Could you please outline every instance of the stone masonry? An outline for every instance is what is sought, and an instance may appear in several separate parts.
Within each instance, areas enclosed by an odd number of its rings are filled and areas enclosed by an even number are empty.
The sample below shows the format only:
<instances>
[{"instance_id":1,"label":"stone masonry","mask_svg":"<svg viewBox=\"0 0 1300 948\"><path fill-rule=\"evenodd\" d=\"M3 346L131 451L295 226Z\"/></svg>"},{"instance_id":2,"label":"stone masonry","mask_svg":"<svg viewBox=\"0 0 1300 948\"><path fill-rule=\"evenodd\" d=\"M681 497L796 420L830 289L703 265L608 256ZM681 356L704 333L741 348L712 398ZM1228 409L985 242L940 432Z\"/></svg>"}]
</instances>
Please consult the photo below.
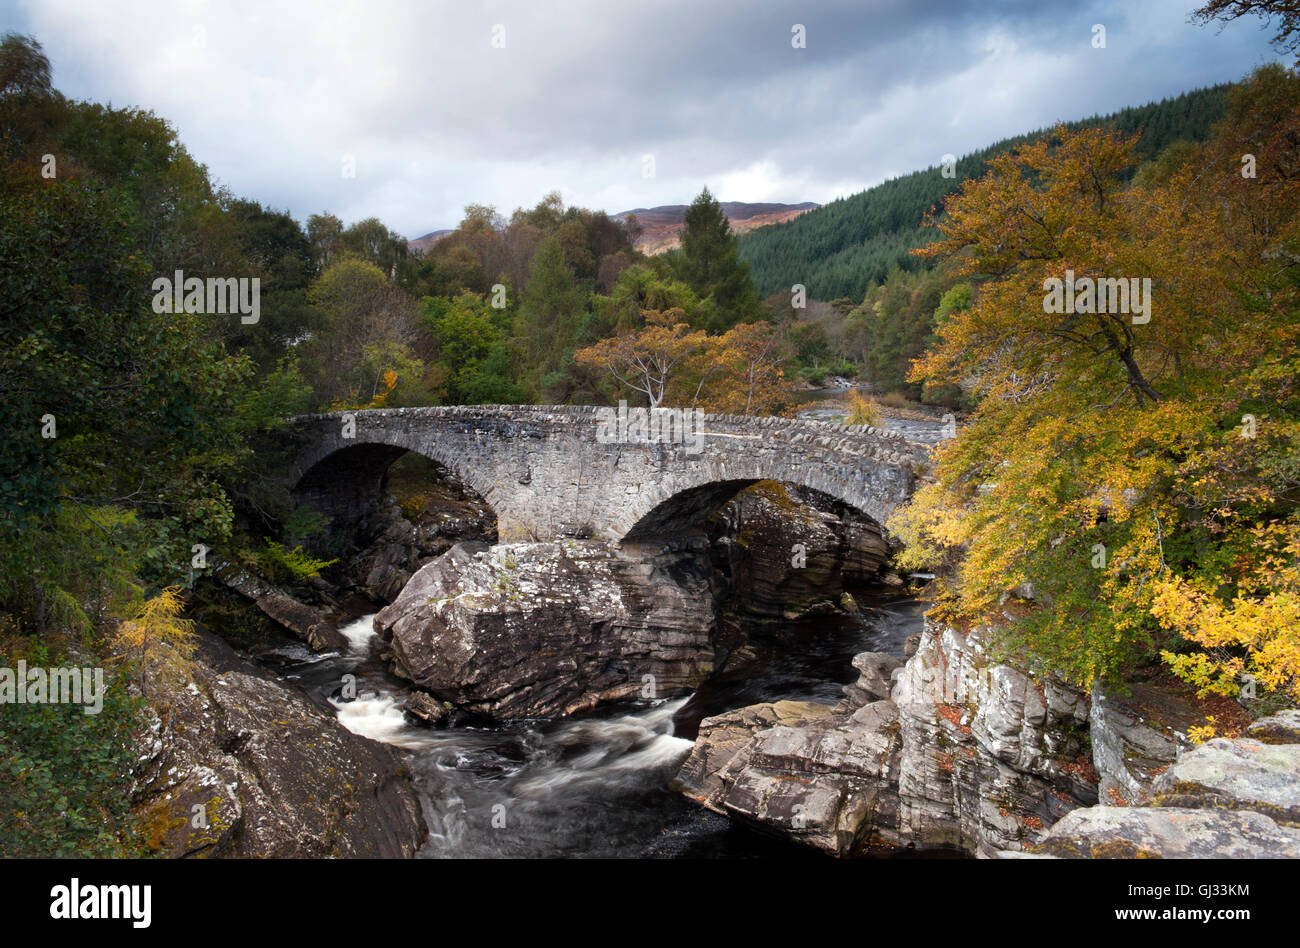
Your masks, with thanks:
<instances>
[{"instance_id":1,"label":"stone masonry","mask_svg":"<svg viewBox=\"0 0 1300 948\"><path fill-rule=\"evenodd\" d=\"M356 411L354 436L346 439L344 413L308 415L290 419L299 454L294 477L297 496L330 517L335 531L359 524L374 512L387 467L408 450L438 461L483 497L496 513L502 542L542 542L564 538L588 538L635 544L689 524L755 481L769 479L802 485L840 499L881 523L911 494L916 469L926 462L926 447L877 428L798 420L727 415L699 415L698 436L671 443L601 443L598 409L591 406L451 406Z\"/></svg>"}]
</instances>

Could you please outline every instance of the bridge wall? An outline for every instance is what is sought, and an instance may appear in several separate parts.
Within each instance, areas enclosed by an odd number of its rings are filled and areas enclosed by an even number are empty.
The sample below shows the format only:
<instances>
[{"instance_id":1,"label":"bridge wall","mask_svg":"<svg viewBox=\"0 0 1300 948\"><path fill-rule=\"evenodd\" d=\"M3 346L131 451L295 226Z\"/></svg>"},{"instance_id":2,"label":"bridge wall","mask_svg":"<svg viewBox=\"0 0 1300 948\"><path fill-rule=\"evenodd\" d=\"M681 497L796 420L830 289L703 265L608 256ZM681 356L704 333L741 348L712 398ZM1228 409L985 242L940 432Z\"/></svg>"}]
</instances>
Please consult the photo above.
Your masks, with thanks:
<instances>
[{"instance_id":1,"label":"bridge wall","mask_svg":"<svg viewBox=\"0 0 1300 948\"><path fill-rule=\"evenodd\" d=\"M404 450L414 451L441 463L483 497L497 514L501 541L544 541L568 536L634 541L650 537L715 504L760 478L794 482L836 497L882 523L911 492L915 468L926 461L926 447L877 429L796 420L703 414L697 453L684 443L600 443L597 408L565 406L452 406L355 411L355 437L345 439L343 414L301 416L292 420L300 451L295 480L301 494L341 524L362 517L379 489L375 476Z\"/></svg>"}]
</instances>

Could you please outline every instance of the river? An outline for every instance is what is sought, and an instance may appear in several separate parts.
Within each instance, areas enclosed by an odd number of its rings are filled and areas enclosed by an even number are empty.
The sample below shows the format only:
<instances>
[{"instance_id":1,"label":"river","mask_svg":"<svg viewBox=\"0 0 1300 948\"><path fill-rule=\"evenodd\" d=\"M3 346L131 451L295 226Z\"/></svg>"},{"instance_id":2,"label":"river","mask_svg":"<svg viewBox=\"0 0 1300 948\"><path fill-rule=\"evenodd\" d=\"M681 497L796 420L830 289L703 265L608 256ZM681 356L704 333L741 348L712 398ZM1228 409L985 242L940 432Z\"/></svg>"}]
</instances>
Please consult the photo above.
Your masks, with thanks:
<instances>
[{"instance_id":1,"label":"river","mask_svg":"<svg viewBox=\"0 0 1300 948\"><path fill-rule=\"evenodd\" d=\"M279 674L335 708L341 723L354 732L399 747L413 774L430 834L420 857L624 857L817 858L809 850L754 832L702 808L666 787L689 752L701 718L752 703L782 699L839 701L842 685L857 679L851 657L866 649L901 655L905 638L921 629L920 606L912 599L892 598L881 588L854 591L863 611L852 615L820 617L795 623L789 644L761 646L746 668L708 680L692 695L653 702L628 702L574 718L538 719L478 727L464 722L438 730L409 723L401 707L405 684L393 676L379 657L381 645L368 614L342 627L352 645L348 651L315 655L297 644L263 656ZM356 675L356 699L343 701L340 690L344 674Z\"/></svg>"}]
</instances>

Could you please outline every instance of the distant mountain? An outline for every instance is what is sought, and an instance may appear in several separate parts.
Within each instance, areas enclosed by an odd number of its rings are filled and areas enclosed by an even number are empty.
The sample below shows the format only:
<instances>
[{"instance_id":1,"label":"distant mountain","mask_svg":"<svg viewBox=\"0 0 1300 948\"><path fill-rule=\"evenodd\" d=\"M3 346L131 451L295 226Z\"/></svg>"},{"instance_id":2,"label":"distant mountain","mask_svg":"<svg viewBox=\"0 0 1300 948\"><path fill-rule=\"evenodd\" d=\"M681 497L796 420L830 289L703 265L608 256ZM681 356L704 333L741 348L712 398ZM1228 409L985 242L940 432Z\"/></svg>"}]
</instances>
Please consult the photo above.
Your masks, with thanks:
<instances>
[{"instance_id":1,"label":"distant mountain","mask_svg":"<svg viewBox=\"0 0 1300 948\"><path fill-rule=\"evenodd\" d=\"M620 221L634 214L644 231L637 243L637 249L649 254L657 254L673 249L679 245L679 235L688 205L669 205L650 208L639 208L612 216ZM721 206L735 233L742 233L770 224L785 222L820 206L812 201L798 204L723 202ZM423 252L444 237L454 232L454 229L440 229L407 241L409 250Z\"/></svg>"},{"instance_id":2,"label":"distant mountain","mask_svg":"<svg viewBox=\"0 0 1300 948\"><path fill-rule=\"evenodd\" d=\"M442 229L430 232L418 238L412 239L407 241L407 245L410 250L423 252L430 247L440 239L452 233L454 229Z\"/></svg>"},{"instance_id":3,"label":"distant mountain","mask_svg":"<svg viewBox=\"0 0 1300 948\"><path fill-rule=\"evenodd\" d=\"M956 161L954 177L944 178L938 166L913 172L832 202L789 222L744 234L739 241L740 256L748 261L760 295L768 295L801 282L813 298L827 301L845 297L861 302L867 289L882 282L893 266L914 270L926 265L909 252L938 238L937 232L923 222L930 209L941 210L944 197L960 188L964 180L982 175L990 158L1051 131L1041 130L996 143ZM1222 116L1229 84L1223 84L1108 115L1067 123L1068 127L1105 126L1130 134L1142 130L1137 152L1147 160L1175 140L1204 141L1212 124Z\"/></svg>"},{"instance_id":4,"label":"distant mountain","mask_svg":"<svg viewBox=\"0 0 1300 948\"><path fill-rule=\"evenodd\" d=\"M618 220L634 215L644 230L637 244L637 249L649 254L657 254L676 248L680 242L679 236L689 205L669 205L650 208L639 208L613 215ZM820 206L812 202L795 204L724 202L720 204L731 225L733 232L742 233L771 224L789 221Z\"/></svg>"}]
</instances>

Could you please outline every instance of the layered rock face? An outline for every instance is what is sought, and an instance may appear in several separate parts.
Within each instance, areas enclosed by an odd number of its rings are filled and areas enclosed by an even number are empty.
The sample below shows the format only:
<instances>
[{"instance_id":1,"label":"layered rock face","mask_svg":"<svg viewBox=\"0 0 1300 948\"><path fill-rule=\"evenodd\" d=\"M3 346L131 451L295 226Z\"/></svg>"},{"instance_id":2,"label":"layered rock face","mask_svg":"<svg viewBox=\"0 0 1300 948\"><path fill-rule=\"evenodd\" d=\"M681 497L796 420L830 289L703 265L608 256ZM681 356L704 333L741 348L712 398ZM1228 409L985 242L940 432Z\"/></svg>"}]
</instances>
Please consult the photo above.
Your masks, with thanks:
<instances>
[{"instance_id":1,"label":"layered rock face","mask_svg":"<svg viewBox=\"0 0 1300 948\"><path fill-rule=\"evenodd\" d=\"M898 677L891 697L900 712L902 750L899 770L900 824L909 842L921 847L948 846L988 855L999 849L1019 849L1036 842L1044 830L1071 809L1096 802L1096 778L1088 755L1090 702L1087 695L1053 680L1036 681L1011 665L992 663L986 653L984 633L977 629L965 635L952 628L930 628Z\"/></svg>"},{"instance_id":2,"label":"layered rock face","mask_svg":"<svg viewBox=\"0 0 1300 948\"><path fill-rule=\"evenodd\" d=\"M1287 711L1256 722L1239 738L1192 747L1178 728L1196 719L1194 707L1177 694L1138 684L1124 699L1097 690L1091 695L1053 680L1034 680L1017 668L988 659L985 633L929 626L906 661L864 652L853 661L861 676L838 706L790 702L756 705L707 719L673 786L708 808L834 855L849 855L869 847L955 848L979 856L1152 857L1300 857L1300 711Z\"/></svg>"},{"instance_id":3,"label":"layered rock face","mask_svg":"<svg viewBox=\"0 0 1300 948\"><path fill-rule=\"evenodd\" d=\"M423 839L426 829L409 778L392 749L347 731L329 711L240 658L219 639L203 634L191 684L169 696L163 715L142 738L143 772L131 793L148 846L159 855L175 857L360 857L411 858Z\"/></svg>"},{"instance_id":4,"label":"layered rock face","mask_svg":"<svg viewBox=\"0 0 1300 948\"><path fill-rule=\"evenodd\" d=\"M627 556L606 542L573 540L536 544L461 544L423 568L407 584L395 602L376 616L376 628L390 637L396 671L423 690L462 709L498 718L572 713L609 700L634 696L660 697L681 693L699 684L713 669L713 601L699 539L682 549Z\"/></svg>"},{"instance_id":5,"label":"layered rock face","mask_svg":"<svg viewBox=\"0 0 1300 948\"><path fill-rule=\"evenodd\" d=\"M988 661L980 635L929 627L907 662L867 652L854 659L861 676L838 707L759 705L703 721L695 749L677 777L678 788L709 807L839 856L867 847L950 848L989 855L1003 848L1018 849L1037 841L1045 829L1071 809L1096 802L1095 779L1087 759L1089 696L1055 683L1039 685L1015 669Z\"/></svg>"}]
</instances>

